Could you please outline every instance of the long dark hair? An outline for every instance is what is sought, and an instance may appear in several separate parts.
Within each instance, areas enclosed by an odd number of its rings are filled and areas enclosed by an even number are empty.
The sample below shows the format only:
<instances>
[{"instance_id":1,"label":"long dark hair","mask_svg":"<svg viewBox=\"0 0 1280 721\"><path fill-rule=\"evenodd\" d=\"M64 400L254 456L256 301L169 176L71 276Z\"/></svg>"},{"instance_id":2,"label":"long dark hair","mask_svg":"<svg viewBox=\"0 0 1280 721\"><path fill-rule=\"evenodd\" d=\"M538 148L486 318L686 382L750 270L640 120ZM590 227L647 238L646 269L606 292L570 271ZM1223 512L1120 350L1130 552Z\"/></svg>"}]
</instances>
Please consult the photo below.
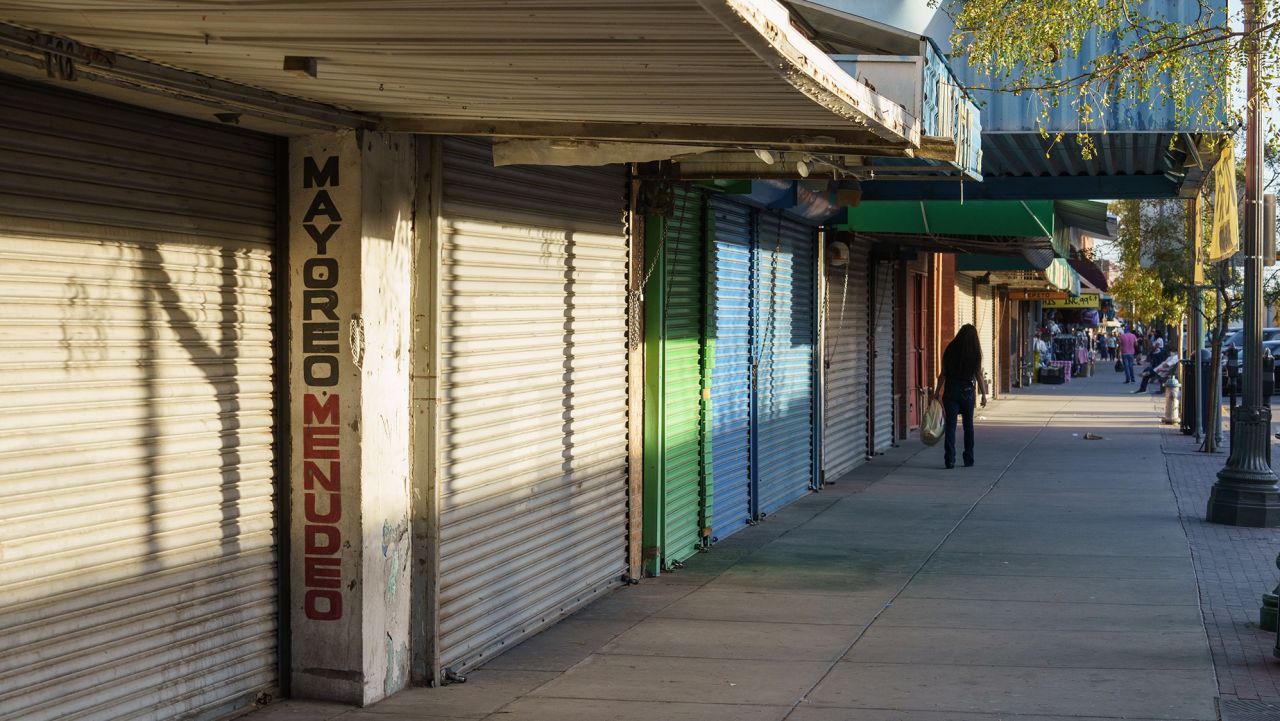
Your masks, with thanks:
<instances>
[{"instance_id":1,"label":"long dark hair","mask_svg":"<svg viewBox=\"0 0 1280 721\"><path fill-rule=\"evenodd\" d=\"M942 369L944 376L958 380L971 380L976 378L982 363L982 351L978 335L975 326L971 324L965 324L960 328L955 337L947 346L942 356Z\"/></svg>"}]
</instances>

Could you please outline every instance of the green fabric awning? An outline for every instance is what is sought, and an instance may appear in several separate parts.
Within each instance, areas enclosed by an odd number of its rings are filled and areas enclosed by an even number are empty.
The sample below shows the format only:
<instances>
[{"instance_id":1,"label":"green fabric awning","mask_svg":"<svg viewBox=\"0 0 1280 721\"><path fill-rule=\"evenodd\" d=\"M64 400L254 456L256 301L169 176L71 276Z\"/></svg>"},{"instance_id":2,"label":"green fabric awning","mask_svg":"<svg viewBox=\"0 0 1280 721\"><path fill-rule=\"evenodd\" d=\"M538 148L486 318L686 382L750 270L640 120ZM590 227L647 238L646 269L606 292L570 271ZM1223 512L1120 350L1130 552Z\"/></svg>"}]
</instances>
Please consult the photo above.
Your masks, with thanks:
<instances>
[{"instance_id":1,"label":"green fabric awning","mask_svg":"<svg viewBox=\"0 0 1280 721\"><path fill-rule=\"evenodd\" d=\"M1055 228L1054 201L971 201L962 203L958 201L865 201L849 209L848 223L836 226L838 230L874 233L998 236L1051 237Z\"/></svg>"}]
</instances>

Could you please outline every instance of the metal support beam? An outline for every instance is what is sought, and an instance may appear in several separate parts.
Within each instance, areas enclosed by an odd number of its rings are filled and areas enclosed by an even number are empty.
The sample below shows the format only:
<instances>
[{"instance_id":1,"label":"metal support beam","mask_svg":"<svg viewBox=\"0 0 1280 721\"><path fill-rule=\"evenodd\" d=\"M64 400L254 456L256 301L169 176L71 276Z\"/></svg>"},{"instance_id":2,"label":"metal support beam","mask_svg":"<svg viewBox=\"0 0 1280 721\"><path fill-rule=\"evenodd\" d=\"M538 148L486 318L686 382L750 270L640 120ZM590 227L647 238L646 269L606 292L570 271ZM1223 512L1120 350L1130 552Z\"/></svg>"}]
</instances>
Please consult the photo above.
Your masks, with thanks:
<instances>
[{"instance_id":1,"label":"metal support beam","mask_svg":"<svg viewBox=\"0 0 1280 721\"><path fill-rule=\"evenodd\" d=\"M519 138L555 138L623 142L659 142L670 145L713 146L751 149L796 150L832 154L869 154L911 157L914 152L909 145L889 143L864 129L827 129L807 131L789 128L602 122L501 120L387 117L381 127L398 132Z\"/></svg>"},{"instance_id":2,"label":"metal support beam","mask_svg":"<svg viewBox=\"0 0 1280 721\"><path fill-rule=\"evenodd\" d=\"M1179 184L1164 175L1045 177L985 176L982 182L963 182L955 177L933 176L928 178L912 177L885 178L877 167L874 180L862 182L863 200L976 200L985 199L1008 200L1086 200L1098 198L1141 198L1146 199L1178 197Z\"/></svg>"},{"instance_id":3,"label":"metal support beam","mask_svg":"<svg viewBox=\"0 0 1280 721\"><path fill-rule=\"evenodd\" d=\"M232 110L302 127L323 130L347 128L373 129L378 123L377 117L332 106L238 84L85 45L69 38L0 22L0 57L46 70L50 78L70 83L82 78L116 86L209 105L217 109Z\"/></svg>"}]
</instances>

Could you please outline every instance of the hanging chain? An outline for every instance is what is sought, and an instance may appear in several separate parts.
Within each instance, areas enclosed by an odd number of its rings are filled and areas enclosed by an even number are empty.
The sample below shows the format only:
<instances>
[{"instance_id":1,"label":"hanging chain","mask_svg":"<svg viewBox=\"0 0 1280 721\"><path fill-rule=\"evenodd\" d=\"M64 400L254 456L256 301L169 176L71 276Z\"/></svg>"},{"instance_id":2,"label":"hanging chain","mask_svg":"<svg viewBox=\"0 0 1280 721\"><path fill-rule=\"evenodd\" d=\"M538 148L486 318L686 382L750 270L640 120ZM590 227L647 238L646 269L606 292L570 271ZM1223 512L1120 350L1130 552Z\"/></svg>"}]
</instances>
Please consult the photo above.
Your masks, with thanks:
<instances>
[{"instance_id":1,"label":"hanging chain","mask_svg":"<svg viewBox=\"0 0 1280 721\"><path fill-rule=\"evenodd\" d=\"M770 335L768 348L773 348L777 339L776 317L777 313L777 287L778 265L782 247L782 237L783 217L781 212L776 212L777 221L775 246L770 263L770 285L768 314L766 318L767 328L766 333ZM764 347L761 347L761 357L764 353Z\"/></svg>"},{"instance_id":2,"label":"hanging chain","mask_svg":"<svg viewBox=\"0 0 1280 721\"><path fill-rule=\"evenodd\" d=\"M671 221L664 225L664 240L667 228L673 226L677 227L674 243L672 247L672 257L671 262L668 266L670 272L664 274L665 280L663 298L663 316L664 323L669 316L668 311L672 294L670 289L672 275L677 271L682 245L682 237L681 232L687 219L687 213L690 202L690 193L686 191L679 194L678 209Z\"/></svg>"},{"instance_id":3,"label":"hanging chain","mask_svg":"<svg viewBox=\"0 0 1280 721\"><path fill-rule=\"evenodd\" d=\"M824 368L829 369L833 358L839 347L839 341L844 322L848 287L852 261L852 246L846 260L839 311L839 320L832 335L828 350L824 354ZM829 301L830 289L828 285L824 296L823 319L829 318Z\"/></svg>"},{"instance_id":4,"label":"hanging chain","mask_svg":"<svg viewBox=\"0 0 1280 721\"><path fill-rule=\"evenodd\" d=\"M642 342L642 322L644 295L650 278L662 259L672 222L663 222L656 249L637 286L628 289L626 301L627 308L628 338L628 347L633 349L639 347ZM640 208L636 212L648 212L655 217L668 217L672 214L675 194L674 187L668 180L648 184L641 188ZM633 245L632 236L634 229L630 222L631 213L626 211L624 223L630 249ZM626 193L626 204L630 207L631 195L629 187ZM631 261L643 267L644 259L642 257Z\"/></svg>"}]
</instances>

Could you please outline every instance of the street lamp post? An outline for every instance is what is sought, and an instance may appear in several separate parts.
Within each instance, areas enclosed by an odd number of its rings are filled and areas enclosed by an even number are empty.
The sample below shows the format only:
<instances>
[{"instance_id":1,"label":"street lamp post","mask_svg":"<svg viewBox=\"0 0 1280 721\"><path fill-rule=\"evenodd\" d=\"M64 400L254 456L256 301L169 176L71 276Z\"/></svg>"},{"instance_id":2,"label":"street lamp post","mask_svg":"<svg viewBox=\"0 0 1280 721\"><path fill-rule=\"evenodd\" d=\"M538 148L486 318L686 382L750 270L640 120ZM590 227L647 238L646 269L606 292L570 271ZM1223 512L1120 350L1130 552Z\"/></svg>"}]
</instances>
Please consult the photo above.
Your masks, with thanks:
<instances>
[{"instance_id":1,"label":"street lamp post","mask_svg":"<svg viewBox=\"0 0 1280 721\"><path fill-rule=\"evenodd\" d=\"M1230 456L1212 489L1207 508L1207 521L1247 527L1280 527L1280 488L1268 460L1271 412L1262 399L1262 326L1263 302L1261 285L1263 260L1262 243L1263 206L1261 194L1263 131L1259 30L1263 23L1265 0L1244 0L1245 30L1248 37L1247 62L1247 117L1244 258L1245 269L1243 403L1232 410L1232 439Z\"/></svg>"}]
</instances>

